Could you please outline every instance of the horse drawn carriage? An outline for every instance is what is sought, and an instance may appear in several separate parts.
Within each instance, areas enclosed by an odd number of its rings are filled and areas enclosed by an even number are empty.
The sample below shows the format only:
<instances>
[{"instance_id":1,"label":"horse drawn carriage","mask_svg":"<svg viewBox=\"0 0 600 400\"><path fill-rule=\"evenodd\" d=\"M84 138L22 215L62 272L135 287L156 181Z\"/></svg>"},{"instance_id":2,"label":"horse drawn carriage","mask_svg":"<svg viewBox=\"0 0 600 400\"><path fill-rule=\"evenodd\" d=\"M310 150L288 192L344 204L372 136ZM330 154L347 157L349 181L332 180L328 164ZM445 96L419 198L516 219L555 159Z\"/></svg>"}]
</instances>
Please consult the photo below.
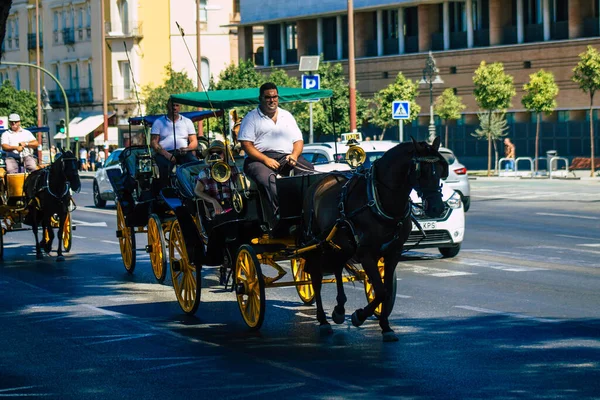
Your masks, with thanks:
<instances>
[{"instance_id":1,"label":"horse drawn carriage","mask_svg":"<svg viewBox=\"0 0 600 400\"><path fill-rule=\"evenodd\" d=\"M166 277L167 267L167 246L172 223L175 219L173 213L165 203L160 193L163 185L172 185L173 176L167 177L163 181L159 181L153 157L152 149L148 145L149 141L145 133L140 145L132 144L131 125L142 125L146 128L151 125L161 115L152 115L141 117L129 118L129 146L120 152L119 159L121 168L107 171L109 179L117 196L116 200L117 210L117 233L124 266L128 273L133 274L136 264L136 233L146 233L148 241L144 250L149 254L153 273L158 282L162 283ZM181 113L195 122L218 115L211 111Z\"/></svg>"},{"instance_id":2,"label":"horse drawn carriage","mask_svg":"<svg viewBox=\"0 0 600 400\"><path fill-rule=\"evenodd\" d=\"M163 197L175 215L169 240L169 256L174 288L181 308L188 314L196 313L200 300L201 272L202 265L221 265L221 283L235 294L243 319L251 329L259 329L264 321L267 288L295 286L301 300L307 305L317 301L317 316L323 329L330 329L323 312L320 296L321 283L336 282L338 291L338 307L334 308L333 319L337 324L344 320L344 298L342 284L349 281L364 281L366 297L372 309L358 317L353 316L353 323L358 326L370 315L385 316L381 323L385 334L388 329L387 320L396 296L396 280L395 269L397 258L390 257L390 264L378 253L369 271L364 265L368 262L363 255L354 260L355 247L351 252L331 259L338 263L343 259L339 269L326 271L335 275L334 279L323 279L323 272L314 267L331 251L340 255L344 250L338 244L338 233L347 238L352 229L354 214L376 207L381 211L381 201L371 197L344 218L333 219L326 229L308 238L304 229L311 224L312 212L306 200L315 195L315 188L325 181L353 182L356 187L364 186L365 182L355 183L370 173L362 171L356 181L340 174L314 174L283 177L276 180L280 207L274 212L263 188L249 181L240 173L241 178L231 183L234 194L234 209L226 217L209 220L201 213L191 185L201 165L193 163L177 167L176 189L169 193L163 192ZM396 161L402 154L401 177L413 180L400 188L405 200L399 202L401 210L375 215L375 222L368 220L367 225L379 226L379 218L391 218L391 232L373 236L374 240L386 239L376 247L387 244L389 248L411 230L408 194L414 186L429 199L427 208L440 207L439 178L444 174L434 167L445 162L435 147L414 142L401 145L399 150L382 161L382 165ZM258 89L186 93L172 96L173 102L200 107L221 109L258 104ZM331 96L331 91L278 88L280 102L317 99ZM366 194L376 178L370 178L368 187L358 195L347 195L347 205ZM290 261L292 280L282 280L287 273L281 263ZM361 157L354 148L346 160L355 160ZM398 203L397 199L387 196L386 205ZM305 269L309 259L313 266L309 275ZM383 290L384 280L388 295L375 295ZM392 194L398 194L398 188L393 187ZM233 168L233 159L226 162ZM340 204L331 204L335 211ZM273 268L268 274L264 267Z\"/></svg>"},{"instance_id":3,"label":"horse drawn carriage","mask_svg":"<svg viewBox=\"0 0 600 400\"><path fill-rule=\"evenodd\" d=\"M21 161L19 165L20 171L16 173L7 173L4 162L4 153L0 159L0 260L3 256L4 250L4 238L5 233L33 229L36 242L36 256L41 259L41 247L49 254L54 236L53 229L59 228L59 241L57 253L57 261L63 261L62 251L69 252L72 245L72 232L76 227L72 225L71 214L75 207L70 190L79 190L79 180L76 163L76 159L70 151L63 151L48 165L39 164L37 171L31 173L25 172ZM39 128L28 128L33 133L42 132L49 133L48 126ZM38 242L38 227L41 223L42 230L42 241Z\"/></svg>"}]
</instances>

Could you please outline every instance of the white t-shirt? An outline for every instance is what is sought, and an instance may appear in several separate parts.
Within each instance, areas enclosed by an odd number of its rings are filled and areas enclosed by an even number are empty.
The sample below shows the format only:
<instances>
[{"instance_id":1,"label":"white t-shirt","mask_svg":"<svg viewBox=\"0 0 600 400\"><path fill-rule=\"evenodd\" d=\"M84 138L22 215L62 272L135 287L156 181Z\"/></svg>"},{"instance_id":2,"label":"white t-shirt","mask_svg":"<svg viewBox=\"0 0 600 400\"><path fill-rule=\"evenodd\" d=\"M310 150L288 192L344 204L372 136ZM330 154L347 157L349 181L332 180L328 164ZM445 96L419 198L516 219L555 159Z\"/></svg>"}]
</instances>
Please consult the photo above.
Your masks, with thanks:
<instances>
[{"instance_id":1,"label":"white t-shirt","mask_svg":"<svg viewBox=\"0 0 600 400\"><path fill-rule=\"evenodd\" d=\"M302 134L292 114L284 109L278 108L277 121L276 123L268 116L262 113L258 107L250 112L243 118L238 136L238 140L252 142L257 150L261 152L270 151L274 151L287 154L291 154L293 150L293 143L303 140Z\"/></svg>"},{"instance_id":2,"label":"white t-shirt","mask_svg":"<svg viewBox=\"0 0 600 400\"><path fill-rule=\"evenodd\" d=\"M2 145L6 144L12 146L17 146L23 142L28 142L36 140L32 133L28 130L22 128L16 132L9 130L5 131L2 135L1 143ZM23 149L23 156L30 155L32 154L31 150L28 147ZM19 154L18 150L12 150L12 153Z\"/></svg>"},{"instance_id":3,"label":"white t-shirt","mask_svg":"<svg viewBox=\"0 0 600 400\"><path fill-rule=\"evenodd\" d=\"M188 135L196 135L195 129L193 123L190 119L180 115L178 120L175 123L175 129L176 143L174 143L174 132L173 123L166 115L157 119L152 125L151 134L160 136L159 143L161 147L168 151L183 148L188 146Z\"/></svg>"}]
</instances>

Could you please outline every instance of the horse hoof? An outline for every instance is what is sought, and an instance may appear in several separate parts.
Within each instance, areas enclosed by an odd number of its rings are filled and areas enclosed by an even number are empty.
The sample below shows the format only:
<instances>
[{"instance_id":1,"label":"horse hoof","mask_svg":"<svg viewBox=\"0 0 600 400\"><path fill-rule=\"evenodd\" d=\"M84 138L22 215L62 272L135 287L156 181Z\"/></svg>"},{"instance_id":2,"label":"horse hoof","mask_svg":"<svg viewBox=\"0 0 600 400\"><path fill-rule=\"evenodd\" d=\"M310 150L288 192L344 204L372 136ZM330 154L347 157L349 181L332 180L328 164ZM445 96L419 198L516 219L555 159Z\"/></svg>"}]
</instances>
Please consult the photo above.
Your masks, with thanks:
<instances>
[{"instance_id":1,"label":"horse hoof","mask_svg":"<svg viewBox=\"0 0 600 400\"><path fill-rule=\"evenodd\" d=\"M358 310L353 313L351 318L352 324L352 325L356 327L360 327L364 322L359 319L357 312Z\"/></svg>"},{"instance_id":2,"label":"horse hoof","mask_svg":"<svg viewBox=\"0 0 600 400\"><path fill-rule=\"evenodd\" d=\"M332 313L332 319L336 324L340 324L344 323L345 317L345 312L338 313L335 307Z\"/></svg>"},{"instance_id":3,"label":"horse hoof","mask_svg":"<svg viewBox=\"0 0 600 400\"><path fill-rule=\"evenodd\" d=\"M330 324L328 323L324 323L326 324L322 324L319 326L320 334L323 335L329 335L333 333L333 331Z\"/></svg>"},{"instance_id":4,"label":"horse hoof","mask_svg":"<svg viewBox=\"0 0 600 400\"><path fill-rule=\"evenodd\" d=\"M382 334L383 336L383 342L395 342L399 341L399 339L392 330L391 332L386 332Z\"/></svg>"},{"instance_id":5,"label":"horse hoof","mask_svg":"<svg viewBox=\"0 0 600 400\"><path fill-rule=\"evenodd\" d=\"M62 256L58 256L56 259L56 262L63 262L65 261L65 257L61 255Z\"/></svg>"}]
</instances>

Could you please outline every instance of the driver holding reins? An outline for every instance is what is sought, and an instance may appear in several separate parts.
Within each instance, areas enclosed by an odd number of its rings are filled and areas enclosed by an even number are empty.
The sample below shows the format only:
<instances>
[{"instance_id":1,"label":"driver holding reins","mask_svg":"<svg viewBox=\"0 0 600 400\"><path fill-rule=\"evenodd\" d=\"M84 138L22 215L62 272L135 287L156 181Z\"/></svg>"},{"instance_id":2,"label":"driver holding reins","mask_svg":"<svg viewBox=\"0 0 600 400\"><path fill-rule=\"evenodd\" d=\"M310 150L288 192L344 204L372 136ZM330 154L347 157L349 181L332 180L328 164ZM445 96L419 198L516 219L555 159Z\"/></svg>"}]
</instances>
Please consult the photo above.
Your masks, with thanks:
<instances>
[{"instance_id":1,"label":"driver holding reins","mask_svg":"<svg viewBox=\"0 0 600 400\"><path fill-rule=\"evenodd\" d=\"M197 160L193 154L193 150L196 150L198 143L193 121L179 114L180 110L180 105L169 99L167 103L167 114L159 118L152 124L151 135L151 146L155 152L155 159L159 169L160 177L161 181L166 182L170 171L175 164L183 164Z\"/></svg>"},{"instance_id":2,"label":"driver holding reins","mask_svg":"<svg viewBox=\"0 0 600 400\"><path fill-rule=\"evenodd\" d=\"M279 101L278 89L274 83L269 82L262 85L259 90L260 106L251 111L243 118L238 137L241 146L247 156L244 165L244 172L252 179L266 188L271 203L276 212L278 205L275 178L277 174L288 176L293 168L296 175L314 171L314 166L302 156L303 144L303 137L295 119L290 112L278 107Z\"/></svg>"},{"instance_id":3,"label":"driver holding reins","mask_svg":"<svg viewBox=\"0 0 600 400\"><path fill-rule=\"evenodd\" d=\"M21 160L28 173L37 170L37 164L32 152L40 145L37 140L31 132L21 127L21 120L18 114L14 113L9 115L8 119L10 128L2 134L2 148L6 153L5 161L7 173L11 174L19 172L19 161Z\"/></svg>"}]
</instances>

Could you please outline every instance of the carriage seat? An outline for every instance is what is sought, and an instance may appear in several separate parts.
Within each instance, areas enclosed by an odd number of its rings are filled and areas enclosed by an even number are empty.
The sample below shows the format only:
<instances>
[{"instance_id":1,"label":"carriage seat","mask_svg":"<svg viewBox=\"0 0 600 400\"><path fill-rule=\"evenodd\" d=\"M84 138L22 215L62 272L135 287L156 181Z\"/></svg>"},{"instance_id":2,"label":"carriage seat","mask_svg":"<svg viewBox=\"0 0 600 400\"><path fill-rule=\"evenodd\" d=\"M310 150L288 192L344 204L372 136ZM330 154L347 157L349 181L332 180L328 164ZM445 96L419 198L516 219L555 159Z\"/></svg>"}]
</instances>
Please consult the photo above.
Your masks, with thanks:
<instances>
[{"instance_id":1,"label":"carriage seat","mask_svg":"<svg viewBox=\"0 0 600 400\"><path fill-rule=\"evenodd\" d=\"M203 161L194 161L182 165L177 167L176 172L177 186L183 196L187 198L191 198L195 197L194 189L195 187L196 178L202 169L207 167L207 164Z\"/></svg>"}]
</instances>

